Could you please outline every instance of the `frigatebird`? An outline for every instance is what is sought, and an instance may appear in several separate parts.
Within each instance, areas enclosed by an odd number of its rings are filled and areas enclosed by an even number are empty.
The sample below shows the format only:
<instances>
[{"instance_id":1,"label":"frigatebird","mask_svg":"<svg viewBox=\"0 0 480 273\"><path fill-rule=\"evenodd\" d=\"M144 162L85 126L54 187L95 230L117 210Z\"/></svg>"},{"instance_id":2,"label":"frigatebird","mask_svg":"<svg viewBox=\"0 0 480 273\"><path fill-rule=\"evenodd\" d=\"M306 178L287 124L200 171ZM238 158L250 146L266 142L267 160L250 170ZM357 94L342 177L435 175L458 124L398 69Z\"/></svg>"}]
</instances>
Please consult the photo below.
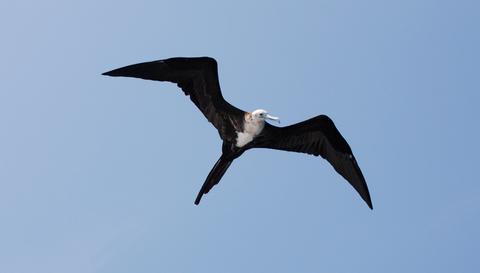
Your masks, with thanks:
<instances>
[{"instance_id":1,"label":"frigatebird","mask_svg":"<svg viewBox=\"0 0 480 273\"><path fill-rule=\"evenodd\" d=\"M178 85L217 130L223 142L221 155L208 175L197 196L194 203L198 205L203 195L208 193L221 179L233 161L246 151L253 148L265 148L304 153L322 157L328 161L338 173L349 182L371 209L373 208L367 184L349 145L328 116L320 115L296 124L284 127L277 127L264 121L268 120L279 121L277 117L271 116L266 110L260 109L250 112L243 111L227 102L222 95L219 82L216 59L208 57L176 57L167 59L140 63L127 66L103 73L103 75L139 78L149 80L172 82Z\"/></svg>"}]
</instances>

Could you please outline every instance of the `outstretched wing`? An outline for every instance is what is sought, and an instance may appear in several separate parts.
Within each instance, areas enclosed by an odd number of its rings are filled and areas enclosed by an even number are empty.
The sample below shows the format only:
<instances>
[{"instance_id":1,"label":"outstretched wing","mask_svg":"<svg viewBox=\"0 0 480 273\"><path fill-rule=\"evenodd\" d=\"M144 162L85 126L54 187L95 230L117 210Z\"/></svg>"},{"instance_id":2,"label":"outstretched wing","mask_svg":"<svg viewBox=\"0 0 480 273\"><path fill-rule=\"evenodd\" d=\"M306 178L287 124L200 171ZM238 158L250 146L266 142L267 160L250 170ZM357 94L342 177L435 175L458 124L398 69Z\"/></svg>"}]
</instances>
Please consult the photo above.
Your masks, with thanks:
<instances>
[{"instance_id":1,"label":"outstretched wing","mask_svg":"<svg viewBox=\"0 0 480 273\"><path fill-rule=\"evenodd\" d=\"M321 115L314 118L286 127L278 127L265 123L265 127L258 139L254 147L276 149L281 150L311 154L316 156L320 155L330 163L338 173L344 177L356 190L371 209L373 208L367 184L354 156L348 144L339 132L330 118L324 115Z\"/></svg>"},{"instance_id":2,"label":"outstretched wing","mask_svg":"<svg viewBox=\"0 0 480 273\"><path fill-rule=\"evenodd\" d=\"M236 138L236 135L232 135L232 127L238 130L240 123L244 116L245 112L231 105L223 98L219 83L216 61L212 58L206 57L186 58L178 57L168 59L141 63L127 66L103 73L102 75L131 77L159 81L166 81L176 83L200 110L205 116L218 130L222 139L232 141Z\"/></svg>"}]
</instances>

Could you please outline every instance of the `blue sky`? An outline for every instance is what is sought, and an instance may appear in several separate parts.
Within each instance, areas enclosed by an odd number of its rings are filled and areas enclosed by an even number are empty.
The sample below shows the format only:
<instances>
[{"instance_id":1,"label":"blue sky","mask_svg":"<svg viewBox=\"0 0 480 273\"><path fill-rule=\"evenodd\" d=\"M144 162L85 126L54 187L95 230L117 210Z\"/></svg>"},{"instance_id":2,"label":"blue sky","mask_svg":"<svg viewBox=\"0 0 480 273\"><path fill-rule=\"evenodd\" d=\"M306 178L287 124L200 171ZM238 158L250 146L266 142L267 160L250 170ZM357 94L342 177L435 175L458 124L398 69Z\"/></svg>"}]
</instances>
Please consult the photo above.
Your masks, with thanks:
<instances>
[{"instance_id":1,"label":"blue sky","mask_svg":"<svg viewBox=\"0 0 480 273\"><path fill-rule=\"evenodd\" d=\"M87 272L403 272L476 272L480 266L478 255L480 248L480 186L476 172L480 150L479 105L480 22L478 1L352 1L179 1L46 1L0 1L0 74L0 272L18 273ZM264 107L288 125L322 113L330 116L350 144L367 179L375 208L371 212L351 187L322 159L299 154L265 150L250 151L235 161L219 185L196 207L193 199L221 151L219 135L173 84L100 76L102 72L125 65L175 56L212 56L218 60L221 85L226 99L246 111Z\"/></svg>"}]
</instances>

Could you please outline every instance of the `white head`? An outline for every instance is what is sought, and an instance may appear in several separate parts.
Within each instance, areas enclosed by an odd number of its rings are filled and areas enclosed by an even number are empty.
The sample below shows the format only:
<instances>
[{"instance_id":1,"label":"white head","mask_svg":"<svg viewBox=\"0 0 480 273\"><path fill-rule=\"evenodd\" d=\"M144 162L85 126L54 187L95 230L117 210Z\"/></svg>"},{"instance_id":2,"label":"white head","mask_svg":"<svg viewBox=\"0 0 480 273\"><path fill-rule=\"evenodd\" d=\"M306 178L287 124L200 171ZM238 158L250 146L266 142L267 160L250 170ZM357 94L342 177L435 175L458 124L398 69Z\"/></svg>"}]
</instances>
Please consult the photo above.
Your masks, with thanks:
<instances>
[{"instance_id":1,"label":"white head","mask_svg":"<svg viewBox=\"0 0 480 273\"><path fill-rule=\"evenodd\" d=\"M257 109L259 110L256 110L251 113L252 117L252 119L257 120L263 120L263 121L267 120L267 119L276 121L279 123L280 123L280 119L278 117L270 116L267 111L262 109Z\"/></svg>"}]
</instances>

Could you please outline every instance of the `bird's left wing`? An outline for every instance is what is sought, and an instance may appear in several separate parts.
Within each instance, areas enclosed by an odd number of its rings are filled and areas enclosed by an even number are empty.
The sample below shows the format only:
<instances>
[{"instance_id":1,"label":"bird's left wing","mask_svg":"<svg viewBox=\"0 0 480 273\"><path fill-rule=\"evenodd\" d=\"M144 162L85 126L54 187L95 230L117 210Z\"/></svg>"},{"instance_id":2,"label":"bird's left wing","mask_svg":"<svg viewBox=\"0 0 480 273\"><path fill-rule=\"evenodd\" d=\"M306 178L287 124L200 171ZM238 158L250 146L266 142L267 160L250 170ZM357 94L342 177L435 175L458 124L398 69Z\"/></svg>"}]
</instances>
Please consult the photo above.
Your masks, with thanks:
<instances>
[{"instance_id":1,"label":"bird's left wing","mask_svg":"<svg viewBox=\"0 0 480 273\"><path fill-rule=\"evenodd\" d=\"M230 135L232 125L236 130L239 125L240 120L244 118L245 112L233 106L224 99L221 92L218 76L217 63L214 58L206 57L199 57L191 58L177 57L168 59L141 63L127 66L103 73L102 75L131 77L151 80L172 82L177 84L199 109L204 115L218 130L222 139L232 141L237 135Z\"/></svg>"},{"instance_id":2,"label":"bird's left wing","mask_svg":"<svg viewBox=\"0 0 480 273\"><path fill-rule=\"evenodd\" d=\"M324 115L320 115L311 119L286 127L277 127L266 123L264 128L253 147L274 149L312 154L316 156L320 155L330 163L338 173L344 177L355 189L371 209L372 204L367 184L354 156L347 142L339 132L330 118Z\"/></svg>"}]
</instances>

